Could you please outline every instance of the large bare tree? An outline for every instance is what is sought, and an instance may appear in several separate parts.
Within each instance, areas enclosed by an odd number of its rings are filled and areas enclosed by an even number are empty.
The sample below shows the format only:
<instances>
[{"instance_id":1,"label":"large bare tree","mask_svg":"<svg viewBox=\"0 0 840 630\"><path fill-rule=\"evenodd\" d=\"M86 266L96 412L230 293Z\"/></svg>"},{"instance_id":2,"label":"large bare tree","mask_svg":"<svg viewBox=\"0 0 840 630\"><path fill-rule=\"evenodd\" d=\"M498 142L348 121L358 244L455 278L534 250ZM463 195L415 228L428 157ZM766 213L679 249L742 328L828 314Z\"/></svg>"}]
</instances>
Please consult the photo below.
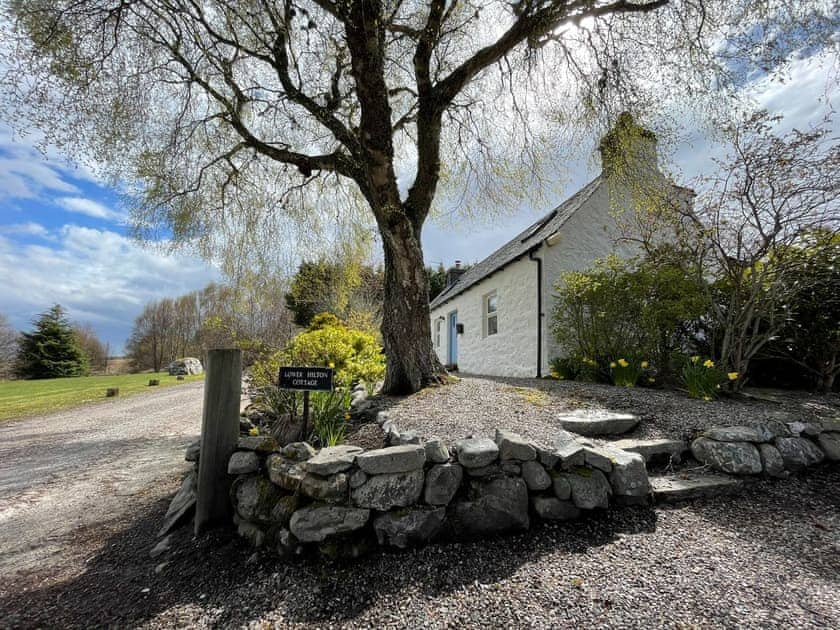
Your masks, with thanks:
<instances>
[{"instance_id":1,"label":"large bare tree","mask_svg":"<svg viewBox=\"0 0 840 630\"><path fill-rule=\"evenodd\" d=\"M180 242L201 242L211 253L235 236L254 234L290 243L314 225L352 225L368 210L382 243L386 278L382 330L387 359L386 392L410 392L435 379L440 368L430 345L427 280L424 271L420 232L437 199L479 207L502 206L537 188L567 138L557 133L582 121L607 120L623 107L643 111L726 92L756 67L774 68L796 49L818 45L834 31L830 3L758 0L7 0L9 19L5 22L7 119L44 128L48 141L81 151L128 187L139 201L135 217L141 231L164 227ZM265 225L281 225L286 234L264 233Z\"/></svg>"}]
</instances>

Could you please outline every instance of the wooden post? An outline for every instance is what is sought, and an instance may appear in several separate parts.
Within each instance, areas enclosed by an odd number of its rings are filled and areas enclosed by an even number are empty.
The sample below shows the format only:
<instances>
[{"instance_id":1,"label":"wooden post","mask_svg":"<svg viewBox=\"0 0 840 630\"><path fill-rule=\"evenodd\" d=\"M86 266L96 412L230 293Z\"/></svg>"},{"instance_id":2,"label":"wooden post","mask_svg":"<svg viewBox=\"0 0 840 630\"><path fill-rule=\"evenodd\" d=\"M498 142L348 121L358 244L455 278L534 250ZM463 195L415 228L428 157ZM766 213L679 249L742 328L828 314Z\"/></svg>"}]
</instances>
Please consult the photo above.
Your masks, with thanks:
<instances>
[{"instance_id":1,"label":"wooden post","mask_svg":"<svg viewBox=\"0 0 840 630\"><path fill-rule=\"evenodd\" d=\"M309 390L303 392L303 412L302 429L300 439L300 441L307 441L307 427L309 415Z\"/></svg>"},{"instance_id":2,"label":"wooden post","mask_svg":"<svg viewBox=\"0 0 840 630\"><path fill-rule=\"evenodd\" d=\"M228 462L236 447L239 435L239 415L241 391L241 351L237 349L216 349L208 352L205 382L204 401L195 521L195 533L200 534L213 524L229 523L231 516L231 504L229 494L231 480L227 473Z\"/></svg>"}]
</instances>

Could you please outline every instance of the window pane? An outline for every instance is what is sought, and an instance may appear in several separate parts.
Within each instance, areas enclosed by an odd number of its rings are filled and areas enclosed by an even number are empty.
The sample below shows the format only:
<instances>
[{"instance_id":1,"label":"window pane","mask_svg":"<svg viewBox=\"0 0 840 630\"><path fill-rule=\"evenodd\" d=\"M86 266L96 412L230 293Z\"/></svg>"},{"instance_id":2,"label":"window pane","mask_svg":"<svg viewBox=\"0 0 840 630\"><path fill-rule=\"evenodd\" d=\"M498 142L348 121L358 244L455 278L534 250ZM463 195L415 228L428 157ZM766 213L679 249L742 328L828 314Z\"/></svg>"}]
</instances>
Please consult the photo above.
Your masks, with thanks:
<instances>
[{"instance_id":1,"label":"window pane","mask_svg":"<svg viewBox=\"0 0 840 630\"><path fill-rule=\"evenodd\" d=\"M497 309L497 295L494 294L487 297L487 313L494 313Z\"/></svg>"},{"instance_id":2,"label":"window pane","mask_svg":"<svg viewBox=\"0 0 840 630\"><path fill-rule=\"evenodd\" d=\"M498 333L497 322L497 315L492 315L494 316L489 317L487 321L487 332L488 336Z\"/></svg>"}]
</instances>

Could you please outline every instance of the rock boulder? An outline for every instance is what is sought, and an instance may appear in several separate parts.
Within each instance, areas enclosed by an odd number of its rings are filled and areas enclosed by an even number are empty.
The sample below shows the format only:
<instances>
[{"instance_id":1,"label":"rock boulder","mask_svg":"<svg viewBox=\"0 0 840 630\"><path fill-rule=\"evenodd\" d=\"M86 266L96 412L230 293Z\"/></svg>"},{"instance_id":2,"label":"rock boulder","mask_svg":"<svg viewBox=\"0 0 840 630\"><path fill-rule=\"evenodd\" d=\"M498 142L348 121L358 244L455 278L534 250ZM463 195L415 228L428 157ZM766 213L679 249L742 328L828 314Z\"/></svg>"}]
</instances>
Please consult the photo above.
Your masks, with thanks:
<instances>
[{"instance_id":1,"label":"rock boulder","mask_svg":"<svg viewBox=\"0 0 840 630\"><path fill-rule=\"evenodd\" d=\"M449 463L432 466L426 474L424 497L425 502L431 505L447 505L453 498L461 484L463 477L463 469L461 465L456 463Z\"/></svg>"},{"instance_id":2,"label":"rock boulder","mask_svg":"<svg viewBox=\"0 0 840 630\"><path fill-rule=\"evenodd\" d=\"M501 477L488 481L471 481L470 486L470 497L466 500L455 503L452 513L453 528L456 536L466 537L498 533L506 531L527 529L529 525L527 487L521 478Z\"/></svg>"},{"instance_id":3,"label":"rock boulder","mask_svg":"<svg viewBox=\"0 0 840 630\"><path fill-rule=\"evenodd\" d=\"M456 449L459 463L467 468L480 468L489 465L498 459L499 449L496 443L488 438L468 438L456 442Z\"/></svg>"},{"instance_id":4,"label":"rock boulder","mask_svg":"<svg viewBox=\"0 0 840 630\"><path fill-rule=\"evenodd\" d=\"M747 442L719 442L703 436L694 440L691 445L691 451L697 460L717 470L733 474L760 474L762 470L762 464L759 452L754 444Z\"/></svg>"},{"instance_id":5,"label":"rock boulder","mask_svg":"<svg viewBox=\"0 0 840 630\"><path fill-rule=\"evenodd\" d=\"M379 544L405 548L411 545L425 543L432 539L442 528L446 512L444 508L426 509L417 508L406 510L399 510L379 515L374 518L373 525Z\"/></svg>"},{"instance_id":6,"label":"rock boulder","mask_svg":"<svg viewBox=\"0 0 840 630\"><path fill-rule=\"evenodd\" d=\"M352 503L358 507L386 511L396 507L406 507L418 501L423 491L424 481L424 473L422 469L407 472L391 473L371 476L361 485L351 491Z\"/></svg>"},{"instance_id":7,"label":"rock boulder","mask_svg":"<svg viewBox=\"0 0 840 630\"><path fill-rule=\"evenodd\" d=\"M775 444L787 469L795 471L800 470L806 467L822 462L824 458L823 452L812 442L806 438L798 437L782 437L776 439Z\"/></svg>"},{"instance_id":8,"label":"rock boulder","mask_svg":"<svg viewBox=\"0 0 840 630\"><path fill-rule=\"evenodd\" d=\"M331 536L355 531L364 527L370 517L370 510L339 506L325 506L315 504L296 511L291 517L289 529L296 538L303 542L320 542Z\"/></svg>"}]
</instances>

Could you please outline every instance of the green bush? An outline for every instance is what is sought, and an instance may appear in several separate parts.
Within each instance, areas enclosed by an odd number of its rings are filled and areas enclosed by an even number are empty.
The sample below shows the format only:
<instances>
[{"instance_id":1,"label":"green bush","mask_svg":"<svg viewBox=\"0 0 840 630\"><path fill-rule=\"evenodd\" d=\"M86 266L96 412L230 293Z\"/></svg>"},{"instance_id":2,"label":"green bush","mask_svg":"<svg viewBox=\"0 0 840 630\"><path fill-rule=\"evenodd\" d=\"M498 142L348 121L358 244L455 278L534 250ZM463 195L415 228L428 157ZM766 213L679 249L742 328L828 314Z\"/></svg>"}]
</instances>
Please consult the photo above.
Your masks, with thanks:
<instances>
[{"instance_id":1,"label":"green bush","mask_svg":"<svg viewBox=\"0 0 840 630\"><path fill-rule=\"evenodd\" d=\"M562 358L555 358L550 361L550 373L552 377L561 380L575 380L580 376L582 367L578 358L574 357L564 357Z\"/></svg>"},{"instance_id":2,"label":"green bush","mask_svg":"<svg viewBox=\"0 0 840 630\"><path fill-rule=\"evenodd\" d=\"M330 314L315 315L313 323L316 328L305 331L295 336L283 350L274 353L255 363L252 367L252 380L257 388L276 383L279 369L283 365L292 365L326 367L335 368L335 386L346 388L360 382L369 385L375 383L384 377L385 369L385 359L380 347L370 333L348 328Z\"/></svg>"},{"instance_id":3,"label":"green bush","mask_svg":"<svg viewBox=\"0 0 840 630\"><path fill-rule=\"evenodd\" d=\"M840 372L840 233L823 230L819 230L807 235L799 246L789 248L779 255L791 271L785 279L785 293L788 297L785 324L763 352L763 358L784 359L793 379L807 377L819 391L830 392L835 386L837 376Z\"/></svg>"},{"instance_id":4,"label":"green bush","mask_svg":"<svg viewBox=\"0 0 840 630\"><path fill-rule=\"evenodd\" d=\"M610 382L608 365L609 361L604 359L600 360L593 359L586 357L580 357L575 356L569 357L555 358L550 361L550 375L554 378L560 380L576 380L590 382Z\"/></svg>"},{"instance_id":5,"label":"green bush","mask_svg":"<svg viewBox=\"0 0 840 630\"><path fill-rule=\"evenodd\" d=\"M628 354L648 358L659 367L661 373L668 374L672 352L693 345L693 334L708 309L708 295L705 284L693 270L682 267L669 252L663 251L638 260L626 261L611 257L598 261L591 270L564 274L556 285L557 299L552 317L552 330L557 341L573 357L589 357L597 363L599 380L613 375L609 365L621 358L629 359Z\"/></svg>"}]
</instances>

